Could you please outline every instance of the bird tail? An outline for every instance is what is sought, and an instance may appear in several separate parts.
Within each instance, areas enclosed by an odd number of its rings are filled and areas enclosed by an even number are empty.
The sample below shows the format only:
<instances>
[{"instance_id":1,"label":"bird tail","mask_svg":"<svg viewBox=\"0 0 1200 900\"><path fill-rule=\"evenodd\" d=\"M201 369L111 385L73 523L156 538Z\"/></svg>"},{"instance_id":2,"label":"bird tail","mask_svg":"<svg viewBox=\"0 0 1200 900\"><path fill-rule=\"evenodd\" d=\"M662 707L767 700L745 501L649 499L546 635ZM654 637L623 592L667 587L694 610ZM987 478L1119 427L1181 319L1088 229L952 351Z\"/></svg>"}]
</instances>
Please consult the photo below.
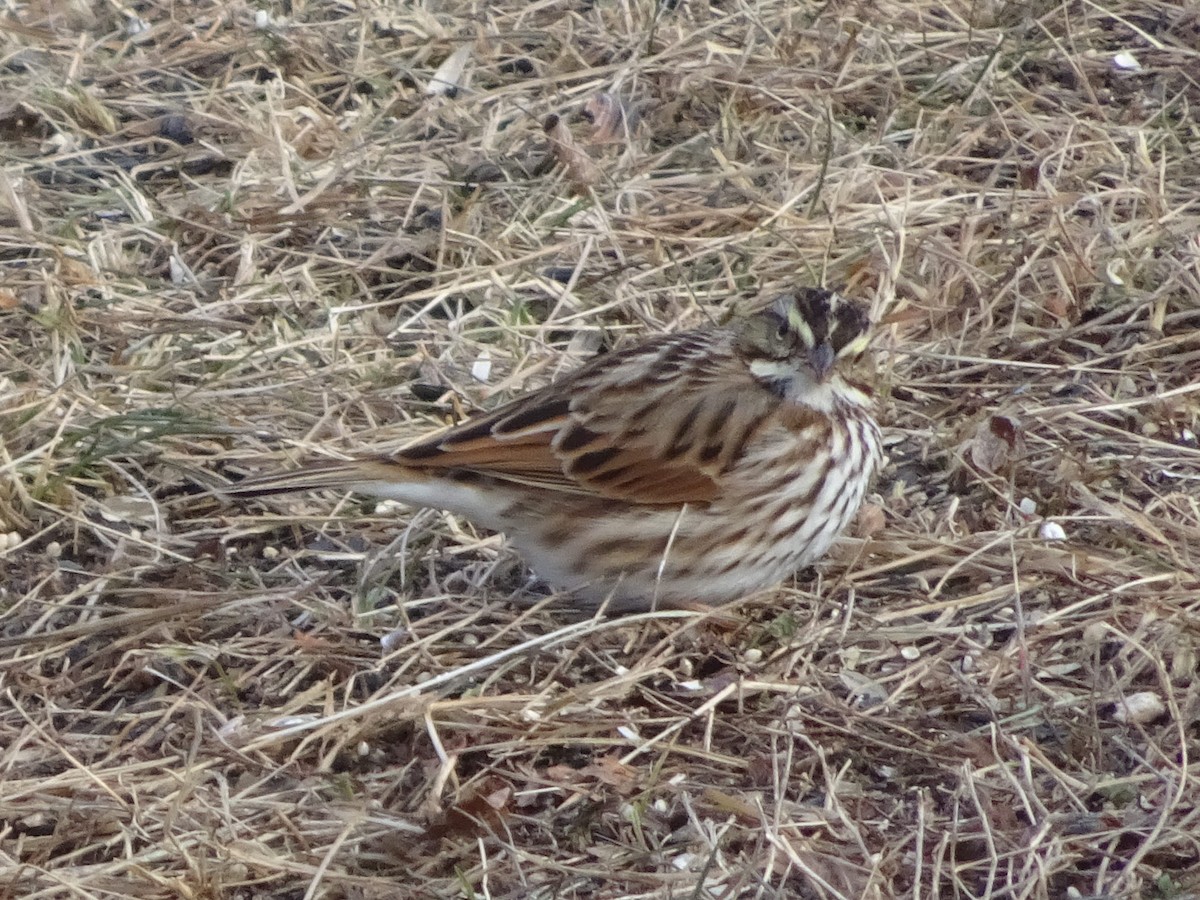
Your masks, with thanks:
<instances>
[{"instance_id":1,"label":"bird tail","mask_svg":"<svg viewBox=\"0 0 1200 900\"><path fill-rule=\"evenodd\" d=\"M213 489L214 493L237 498L261 497L287 493L321 489L352 490L380 480L393 481L403 477L404 467L380 460L323 460L308 463L295 470L264 473Z\"/></svg>"}]
</instances>

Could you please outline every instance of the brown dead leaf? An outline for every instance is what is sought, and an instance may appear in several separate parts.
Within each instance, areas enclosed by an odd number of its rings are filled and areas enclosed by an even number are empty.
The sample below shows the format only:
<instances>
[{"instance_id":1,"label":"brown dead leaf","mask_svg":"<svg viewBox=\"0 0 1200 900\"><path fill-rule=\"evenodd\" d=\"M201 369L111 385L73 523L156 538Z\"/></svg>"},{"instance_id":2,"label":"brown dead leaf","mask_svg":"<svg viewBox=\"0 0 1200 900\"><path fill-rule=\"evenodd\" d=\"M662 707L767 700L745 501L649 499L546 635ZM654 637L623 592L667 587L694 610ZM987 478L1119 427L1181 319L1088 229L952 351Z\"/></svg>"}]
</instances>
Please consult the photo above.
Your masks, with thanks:
<instances>
[{"instance_id":1,"label":"brown dead leaf","mask_svg":"<svg viewBox=\"0 0 1200 900\"><path fill-rule=\"evenodd\" d=\"M883 506L872 503L865 503L861 508L856 519L854 531L856 536L862 538L869 538L883 530L886 524L886 518Z\"/></svg>"},{"instance_id":2,"label":"brown dead leaf","mask_svg":"<svg viewBox=\"0 0 1200 900\"><path fill-rule=\"evenodd\" d=\"M605 91L589 98L584 105L581 115L594 126L589 139L596 144L609 144L626 143L637 126L638 120L637 113L618 97Z\"/></svg>"},{"instance_id":3,"label":"brown dead leaf","mask_svg":"<svg viewBox=\"0 0 1200 900\"><path fill-rule=\"evenodd\" d=\"M628 794L633 792L637 783L637 770L620 762L618 757L614 753L598 758L592 763L584 767L581 772L615 788L621 794Z\"/></svg>"},{"instance_id":4,"label":"brown dead leaf","mask_svg":"<svg viewBox=\"0 0 1200 900\"><path fill-rule=\"evenodd\" d=\"M1017 418L1001 415L993 415L979 425L974 436L968 442L968 454L971 461L977 468L986 473L997 473L1007 467L1012 461L1025 453L1024 428Z\"/></svg>"},{"instance_id":5,"label":"brown dead leaf","mask_svg":"<svg viewBox=\"0 0 1200 900\"><path fill-rule=\"evenodd\" d=\"M69 286L92 286L98 283L98 279L94 270L86 263L58 253L58 273L63 283Z\"/></svg>"},{"instance_id":6,"label":"brown dead leaf","mask_svg":"<svg viewBox=\"0 0 1200 900\"><path fill-rule=\"evenodd\" d=\"M472 837L503 833L506 821L512 814L511 805L514 794L513 787L497 777L488 777L475 790L456 802L430 824L426 832L426 838L439 839L460 836Z\"/></svg>"},{"instance_id":7,"label":"brown dead leaf","mask_svg":"<svg viewBox=\"0 0 1200 900\"><path fill-rule=\"evenodd\" d=\"M550 142L551 156L566 169L567 178L576 192L583 192L599 183L601 179L601 173L599 167L583 149L578 146L562 119L556 115L547 116L543 128Z\"/></svg>"},{"instance_id":8,"label":"brown dead leaf","mask_svg":"<svg viewBox=\"0 0 1200 900\"><path fill-rule=\"evenodd\" d=\"M297 648L305 652L315 654L325 654L334 651L334 645L326 639L303 631L295 631L292 637Z\"/></svg>"}]
</instances>

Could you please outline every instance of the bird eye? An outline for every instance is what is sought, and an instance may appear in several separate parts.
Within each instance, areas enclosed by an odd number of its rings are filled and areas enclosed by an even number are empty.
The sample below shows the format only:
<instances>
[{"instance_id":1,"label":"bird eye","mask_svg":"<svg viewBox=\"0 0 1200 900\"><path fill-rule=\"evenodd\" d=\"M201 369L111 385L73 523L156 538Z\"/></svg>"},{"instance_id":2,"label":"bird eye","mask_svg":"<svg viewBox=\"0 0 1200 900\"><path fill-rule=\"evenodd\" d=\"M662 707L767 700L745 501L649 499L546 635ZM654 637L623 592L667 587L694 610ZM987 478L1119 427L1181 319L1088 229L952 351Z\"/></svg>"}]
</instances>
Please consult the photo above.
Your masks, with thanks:
<instances>
[{"instance_id":1,"label":"bird eye","mask_svg":"<svg viewBox=\"0 0 1200 900\"><path fill-rule=\"evenodd\" d=\"M787 337L789 330L787 322L786 321L780 323L777 328L777 332L776 333L778 338L783 339Z\"/></svg>"}]
</instances>

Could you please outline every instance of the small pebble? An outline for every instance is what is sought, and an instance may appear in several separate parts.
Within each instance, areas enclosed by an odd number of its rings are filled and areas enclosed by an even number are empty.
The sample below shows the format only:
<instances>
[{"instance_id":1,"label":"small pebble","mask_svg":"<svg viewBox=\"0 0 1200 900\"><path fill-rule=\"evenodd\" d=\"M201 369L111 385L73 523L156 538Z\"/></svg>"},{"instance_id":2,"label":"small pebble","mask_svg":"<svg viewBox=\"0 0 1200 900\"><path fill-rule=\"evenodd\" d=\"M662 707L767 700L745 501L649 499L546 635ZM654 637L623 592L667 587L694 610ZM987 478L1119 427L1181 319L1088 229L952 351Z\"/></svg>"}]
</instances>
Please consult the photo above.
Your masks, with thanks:
<instances>
[{"instance_id":1,"label":"small pebble","mask_svg":"<svg viewBox=\"0 0 1200 900\"><path fill-rule=\"evenodd\" d=\"M1060 541L1066 539L1066 534L1062 526L1055 522L1051 521L1047 521L1042 523L1039 530L1039 535L1043 540L1052 541Z\"/></svg>"},{"instance_id":2,"label":"small pebble","mask_svg":"<svg viewBox=\"0 0 1200 900\"><path fill-rule=\"evenodd\" d=\"M1158 695L1152 692L1136 692L1125 697L1117 703L1113 716L1116 721L1124 723L1143 724L1153 721L1163 715L1166 711L1165 705Z\"/></svg>"},{"instance_id":3,"label":"small pebble","mask_svg":"<svg viewBox=\"0 0 1200 900\"><path fill-rule=\"evenodd\" d=\"M1114 55L1112 60L1114 67L1124 70L1133 71L1137 71L1142 68L1139 62L1131 52L1123 51Z\"/></svg>"},{"instance_id":4,"label":"small pebble","mask_svg":"<svg viewBox=\"0 0 1200 900\"><path fill-rule=\"evenodd\" d=\"M489 381L492 368L492 363L489 354L485 351L479 355L472 365L471 370L472 377L478 381L484 383Z\"/></svg>"},{"instance_id":5,"label":"small pebble","mask_svg":"<svg viewBox=\"0 0 1200 900\"><path fill-rule=\"evenodd\" d=\"M399 628L381 636L380 641L381 647L384 653L391 653L407 640L408 634L407 629Z\"/></svg>"},{"instance_id":6,"label":"small pebble","mask_svg":"<svg viewBox=\"0 0 1200 900\"><path fill-rule=\"evenodd\" d=\"M697 862L698 858L696 854L686 852L674 857L671 861L672 866L680 871L690 871Z\"/></svg>"}]
</instances>

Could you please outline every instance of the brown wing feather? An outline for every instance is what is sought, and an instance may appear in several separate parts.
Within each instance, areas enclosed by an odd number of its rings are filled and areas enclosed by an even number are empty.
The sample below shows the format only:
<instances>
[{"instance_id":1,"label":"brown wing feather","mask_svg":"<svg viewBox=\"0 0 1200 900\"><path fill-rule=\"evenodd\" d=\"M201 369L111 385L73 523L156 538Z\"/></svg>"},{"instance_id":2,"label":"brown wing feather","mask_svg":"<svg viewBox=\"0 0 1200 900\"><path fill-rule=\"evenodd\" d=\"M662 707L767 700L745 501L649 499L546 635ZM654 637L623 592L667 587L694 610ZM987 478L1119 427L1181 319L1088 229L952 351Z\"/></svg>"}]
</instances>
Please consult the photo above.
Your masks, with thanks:
<instances>
[{"instance_id":1,"label":"brown wing feather","mask_svg":"<svg viewBox=\"0 0 1200 900\"><path fill-rule=\"evenodd\" d=\"M389 461L405 466L426 469L464 469L550 489L586 493L650 505L709 502L719 494L719 476L735 459L776 398L757 384L726 347L712 343L733 338L711 332L702 336L691 333L671 335L627 351L598 358L566 378L493 411L425 439L394 454Z\"/></svg>"}]
</instances>

